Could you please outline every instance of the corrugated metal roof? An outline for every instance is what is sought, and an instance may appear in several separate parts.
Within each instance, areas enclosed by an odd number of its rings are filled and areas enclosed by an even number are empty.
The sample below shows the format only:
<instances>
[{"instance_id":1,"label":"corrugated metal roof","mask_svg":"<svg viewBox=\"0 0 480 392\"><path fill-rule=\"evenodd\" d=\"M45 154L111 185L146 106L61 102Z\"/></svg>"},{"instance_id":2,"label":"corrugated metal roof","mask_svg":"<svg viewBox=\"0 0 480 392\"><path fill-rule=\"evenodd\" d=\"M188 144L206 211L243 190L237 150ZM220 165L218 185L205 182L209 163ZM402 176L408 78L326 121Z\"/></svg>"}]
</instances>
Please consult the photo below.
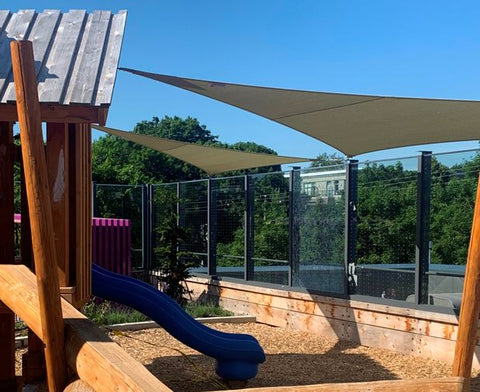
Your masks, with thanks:
<instances>
[{"instance_id":1,"label":"corrugated metal roof","mask_svg":"<svg viewBox=\"0 0 480 392\"><path fill-rule=\"evenodd\" d=\"M84 10L71 10L67 13L56 10L46 10L40 13L33 10L21 10L15 13L5 10L0 10L0 103L14 102L15 98L10 51L10 40L29 40L33 42L34 54L38 83L39 99L41 103L68 105L76 104L94 106L108 106L111 102L126 19L126 11L120 11L116 14L106 11L95 11L89 14Z\"/></svg>"}]
</instances>

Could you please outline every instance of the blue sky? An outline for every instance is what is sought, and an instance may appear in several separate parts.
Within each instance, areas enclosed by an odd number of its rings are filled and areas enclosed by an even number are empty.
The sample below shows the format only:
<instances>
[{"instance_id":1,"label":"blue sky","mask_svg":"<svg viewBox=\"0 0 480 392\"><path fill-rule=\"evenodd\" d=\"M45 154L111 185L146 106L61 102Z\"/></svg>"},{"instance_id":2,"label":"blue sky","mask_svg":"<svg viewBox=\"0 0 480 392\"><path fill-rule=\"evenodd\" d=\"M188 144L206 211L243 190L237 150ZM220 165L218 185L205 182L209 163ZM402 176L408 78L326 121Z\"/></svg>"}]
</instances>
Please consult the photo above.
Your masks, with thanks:
<instances>
[{"instance_id":1,"label":"blue sky","mask_svg":"<svg viewBox=\"0 0 480 392\"><path fill-rule=\"evenodd\" d=\"M3 3L3 7L14 11L25 8L46 9L128 10L126 30L120 62L121 66L186 77L305 90L421 97L480 100L480 3L473 1L338 1L304 0L172 1L40 1L17 0ZM321 142L265 119L218 102L157 82L119 71L107 125L129 131L138 121L165 116L195 117L223 142L252 141L268 146L282 155L314 157L324 152L331 153L335 150ZM477 141L448 144L411 147L361 155L359 159L379 159L414 155L421 150L445 151L476 148Z\"/></svg>"}]
</instances>

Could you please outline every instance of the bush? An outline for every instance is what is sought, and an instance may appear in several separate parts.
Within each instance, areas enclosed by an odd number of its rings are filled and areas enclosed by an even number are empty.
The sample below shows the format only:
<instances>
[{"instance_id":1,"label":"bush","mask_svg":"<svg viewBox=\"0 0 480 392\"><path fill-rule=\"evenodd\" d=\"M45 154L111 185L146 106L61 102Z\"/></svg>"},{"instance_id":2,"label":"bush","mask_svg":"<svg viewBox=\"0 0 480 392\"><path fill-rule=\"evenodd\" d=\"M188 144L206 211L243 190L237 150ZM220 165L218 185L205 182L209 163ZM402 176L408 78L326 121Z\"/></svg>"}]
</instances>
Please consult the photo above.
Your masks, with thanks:
<instances>
[{"instance_id":1,"label":"bush","mask_svg":"<svg viewBox=\"0 0 480 392\"><path fill-rule=\"evenodd\" d=\"M82 312L88 318L96 324L101 326L124 323L139 322L149 320L146 316L139 312L126 306L108 301L93 298L83 307Z\"/></svg>"}]
</instances>

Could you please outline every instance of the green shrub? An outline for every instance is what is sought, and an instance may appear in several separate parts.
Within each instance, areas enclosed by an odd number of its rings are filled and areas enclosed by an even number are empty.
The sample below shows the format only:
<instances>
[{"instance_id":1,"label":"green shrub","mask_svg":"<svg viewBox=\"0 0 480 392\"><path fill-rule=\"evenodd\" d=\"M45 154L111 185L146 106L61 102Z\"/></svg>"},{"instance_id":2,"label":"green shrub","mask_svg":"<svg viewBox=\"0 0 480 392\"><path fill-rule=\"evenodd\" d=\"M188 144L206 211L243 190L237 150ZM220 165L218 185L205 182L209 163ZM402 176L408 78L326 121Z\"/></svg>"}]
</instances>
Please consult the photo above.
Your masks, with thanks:
<instances>
[{"instance_id":1,"label":"green shrub","mask_svg":"<svg viewBox=\"0 0 480 392\"><path fill-rule=\"evenodd\" d=\"M115 324L137 322L149 320L146 316L139 312L126 306L108 301L101 300L94 298L83 307L82 311L85 315L88 318L96 324L101 326Z\"/></svg>"}]
</instances>

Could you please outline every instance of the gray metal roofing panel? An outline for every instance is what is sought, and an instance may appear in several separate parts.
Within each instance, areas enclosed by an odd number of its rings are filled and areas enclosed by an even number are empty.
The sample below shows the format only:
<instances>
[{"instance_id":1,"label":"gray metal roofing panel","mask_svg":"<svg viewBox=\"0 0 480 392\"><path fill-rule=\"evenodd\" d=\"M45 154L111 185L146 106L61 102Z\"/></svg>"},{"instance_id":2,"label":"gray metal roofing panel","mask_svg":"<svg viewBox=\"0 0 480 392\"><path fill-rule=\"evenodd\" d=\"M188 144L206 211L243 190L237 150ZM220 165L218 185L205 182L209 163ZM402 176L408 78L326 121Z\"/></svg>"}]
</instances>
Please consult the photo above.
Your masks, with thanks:
<instances>
[{"instance_id":1,"label":"gray metal roofing panel","mask_svg":"<svg viewBox=\"0 0 480 392\"><path fill-rule=\"evenodd\" d=\"M95 11L89 14L83 10L74 10L64 13L57 10L48 10L38 13L32 10L22 10L16 13L0 10L0 103L6 103L15 101L9 43L13 39L27 39L33 41L38 82L39 102L65 105L76 104L94 106L108 106L111 101L126 19L126 11L120 11L116 14L106 11Z\"/></svg>"}]
</instances>

